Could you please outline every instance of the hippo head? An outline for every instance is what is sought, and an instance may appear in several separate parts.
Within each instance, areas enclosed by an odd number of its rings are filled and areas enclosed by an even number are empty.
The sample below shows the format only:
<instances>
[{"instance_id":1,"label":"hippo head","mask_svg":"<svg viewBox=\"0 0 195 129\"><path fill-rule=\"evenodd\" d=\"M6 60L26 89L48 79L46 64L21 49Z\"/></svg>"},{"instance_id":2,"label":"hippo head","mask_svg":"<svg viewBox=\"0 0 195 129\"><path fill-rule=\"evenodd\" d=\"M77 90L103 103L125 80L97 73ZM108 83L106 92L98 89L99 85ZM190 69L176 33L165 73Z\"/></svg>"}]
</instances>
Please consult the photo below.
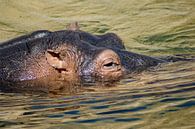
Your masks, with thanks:
<instances>
[{"instance_id":1,"label":"hippo head","mask_svg":"<svg viewBox=\"0 0 195 129\"><path fill-rule=\"evenodd\" d=\"M48 64L60 74L61 78L64 78L64 80L79 81L89 82L102 81L112 81L119 80L122 76L124 72L119 55L114 51L112 49L101 47L97 47L89 43L84 41L78 40L71 42L69 39L69 42L64 42L56 48L48 49L45 54ZM73 34L76 35L76 33Z\"/></svg>"},{"instance_id":2,"label":"hippo head","mask_svg":"<svg viewBox=\"0 0 195 129\"><path fill-rule=\"evenodd\" d=\"M19 37L6 42L0 46L0 83L9 82L19 82L27 82L29 87L29 82L26 81L31 81L39 86L45 84L56 82L53 84L64 82L68 82L72 83L76 82L111 82L116 81L127 75L129 75L132 73L141 71L151 66L155 66L164 61L155 58L126 51L121 39L117 35L113 33L109 33L102 35L95 35L79 30L77 24L72 24L74 25L69 26L68 30L64 30L52 32L48 31L41 31L33 32L32 34Z\"/></svg>"},{"instance_id":3,"label":"hippo head","mask_svg":"<svg viewBox=\"0 0 195 129\"><path fill-rule=\"evenodd\" d=\"M130 73L137 72L141 71L151 66L154 66L161 62L160 60L151 57L138 54L126 51L124 46L122 42L118 36L112 33L110 33L103 35L93 35L89 33L79 30L74 27L69 30L53 32L49 37L49 43L47 42L45 53L46 59L48 64L60 74L60 78L64 80L88 82L97 82L95 81L111 82L116 81L120 79L125 75L129 75Z\"/></svg>"}]
</instances>

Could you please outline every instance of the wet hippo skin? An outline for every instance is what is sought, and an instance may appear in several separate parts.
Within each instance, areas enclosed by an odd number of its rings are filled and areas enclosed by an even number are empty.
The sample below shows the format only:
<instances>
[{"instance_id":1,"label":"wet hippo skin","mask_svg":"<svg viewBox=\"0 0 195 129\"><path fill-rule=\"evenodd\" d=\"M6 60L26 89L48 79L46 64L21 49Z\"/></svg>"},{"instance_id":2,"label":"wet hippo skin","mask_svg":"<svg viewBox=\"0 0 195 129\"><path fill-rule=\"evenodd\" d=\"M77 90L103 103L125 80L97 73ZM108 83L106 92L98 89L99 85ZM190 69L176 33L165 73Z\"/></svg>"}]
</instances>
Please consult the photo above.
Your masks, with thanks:
<instances>
[{"instance_id":1,"label":"wet hippo skin","mask_svg":"<svg viewBox=\"0 0 195 129\"><path fill-rule=\"evenodd\" d=\"M0 81L2 85L6 83L12 84L18 82L25 82L32 81L37 84L40 85L44 84L44 80L50 81L55 80L54 82L64 81L65 82L97 82L95 81L108 82L116 81L129 74L140 72L150 67L166 61L159 59L155 58L130 52L126 50L124 45L121 39L117 35L113 33L109 33L102 35L94 35L86 32L79 29L77 23L69 25L66 30L57 31L53 32L45 30L37 31L27 35L16 38L0 44Z\"/></svg>"}]
</instances>

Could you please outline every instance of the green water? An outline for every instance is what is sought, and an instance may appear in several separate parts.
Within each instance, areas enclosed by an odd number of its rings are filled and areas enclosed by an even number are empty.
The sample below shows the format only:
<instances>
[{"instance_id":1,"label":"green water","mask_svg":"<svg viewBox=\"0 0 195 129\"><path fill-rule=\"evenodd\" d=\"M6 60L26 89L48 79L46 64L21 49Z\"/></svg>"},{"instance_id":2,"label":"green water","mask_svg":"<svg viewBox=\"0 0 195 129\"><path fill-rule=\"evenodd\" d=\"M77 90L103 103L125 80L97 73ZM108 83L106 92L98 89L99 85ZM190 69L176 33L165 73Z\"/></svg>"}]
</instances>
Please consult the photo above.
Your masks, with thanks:
<instances>
[{"instance_id":1,"label":"green water","mask_svg":"<svg viewBox=\"0 0 195 129\"><path fill-rule=\"evenodd\" d=\"M157 69L144 72L138 75L134 78L124 79L119 82L117 86L109 87L86 87L78 92L73 92L73 88L62 95L57 95L49 94L46 96L27 94L5 93L0 93L0 128L44 128L52 128L84 129L88 128L93 129L135 129L139 128L144 129L195 129L195 62L177 62L164 65ZM74 21L80 22L81 29L96 34L103 34L109 32L113 32L120 36L128 50L143 54L152 55L193 54L195 54L195 0L113 0L24 0L0 0L0 41L2 42L17 36L29 33L36 30L46 29L49 30L58 30L65 29L67 24Z\"/></svg>"}]
</instances>

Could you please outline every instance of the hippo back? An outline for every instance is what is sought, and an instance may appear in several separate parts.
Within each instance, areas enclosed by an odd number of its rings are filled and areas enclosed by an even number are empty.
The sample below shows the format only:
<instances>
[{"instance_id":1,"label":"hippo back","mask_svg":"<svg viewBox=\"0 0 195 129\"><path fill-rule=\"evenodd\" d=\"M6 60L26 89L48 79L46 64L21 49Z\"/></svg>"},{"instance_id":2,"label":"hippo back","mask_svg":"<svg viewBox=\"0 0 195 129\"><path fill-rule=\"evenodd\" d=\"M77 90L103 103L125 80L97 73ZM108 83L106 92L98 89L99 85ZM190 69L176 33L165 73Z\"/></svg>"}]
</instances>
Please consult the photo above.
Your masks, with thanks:
<instances>
[{"instance_id":1,"label":"hippo back","mask_svg":"<svg viewBox=\"0 0 195 129\"><path fill-rule=\"evenodd\" d=\"M44 37L48 36L51 32L44 30L40 30L42 31L37 31L32 33L28 35L22 36L19 37L8 41L0 44L0 80L4 80L9 79L7 80L14 79L12 80L17 79L18 75L21 71L21 67L25 67L25 63L22 62L26 61L23 59L27 58L31 50L31 46L29 45L35 41L43 38Z\"/></svg>"},{"instance_id":2,"label":"hippo back","mask_svg":"<svg viewBox=\"0 0 195 129\"><path fill-rule=\"evenodd\" d=\"M7 56L8 55L12 55L12 54L28 52L30 48L29 44L34 41L38 39L40 39L49 35L52 32L50 32L46 30L39 30L41 31L37 31L32 33L28 35L21 36L17 38L1 43L0 44L0 58L3 57L3 58Z\"/></svg>"}]
</instances>

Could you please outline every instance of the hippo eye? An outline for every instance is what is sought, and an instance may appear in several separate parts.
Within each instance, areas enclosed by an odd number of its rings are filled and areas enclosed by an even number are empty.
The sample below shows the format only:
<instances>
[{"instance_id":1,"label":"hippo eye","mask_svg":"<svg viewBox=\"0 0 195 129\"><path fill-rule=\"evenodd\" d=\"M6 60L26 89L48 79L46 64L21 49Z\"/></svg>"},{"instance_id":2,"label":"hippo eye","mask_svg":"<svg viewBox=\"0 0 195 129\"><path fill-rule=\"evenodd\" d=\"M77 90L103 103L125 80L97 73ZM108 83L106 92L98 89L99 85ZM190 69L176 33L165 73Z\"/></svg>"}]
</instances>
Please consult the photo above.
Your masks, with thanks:
<instances>
[{"instance_id":1,"label":"hippo eye","mask_svg":"<svg viewBox=\"0 0 195 129\"><path fill-rule=\"evenodd\" d=\"M105 50L101 51L96 58L95 62L97 65L96 67L97 69L98 72L99 70L103 73L100 74L107 74L113 72L120 71L121 69L121 65L119 56L114 51L107 49L109 50Z\"/></svg>"},{"instance_id":2,"label":"hippo eye","mask_svg":"<svg viewBox=\"0 0 195 129\"><path fill-rule=\"evenodd\" d=\"M103 65L104 68L107 69L116 68L114 67L118 66L118 64L112 61L108 61L110 62L105 62Z\"/></svg>"},{"instance_id":3,"label":"hippo eye","mask_svg":"<svg viewBox=\"0 0 195 129\"><path fill-rule=\"evenodd\" d=\"M106 67L112 67L116 65L114 62L111 62L103 65Z\"/></svg>"}]
</instances>

